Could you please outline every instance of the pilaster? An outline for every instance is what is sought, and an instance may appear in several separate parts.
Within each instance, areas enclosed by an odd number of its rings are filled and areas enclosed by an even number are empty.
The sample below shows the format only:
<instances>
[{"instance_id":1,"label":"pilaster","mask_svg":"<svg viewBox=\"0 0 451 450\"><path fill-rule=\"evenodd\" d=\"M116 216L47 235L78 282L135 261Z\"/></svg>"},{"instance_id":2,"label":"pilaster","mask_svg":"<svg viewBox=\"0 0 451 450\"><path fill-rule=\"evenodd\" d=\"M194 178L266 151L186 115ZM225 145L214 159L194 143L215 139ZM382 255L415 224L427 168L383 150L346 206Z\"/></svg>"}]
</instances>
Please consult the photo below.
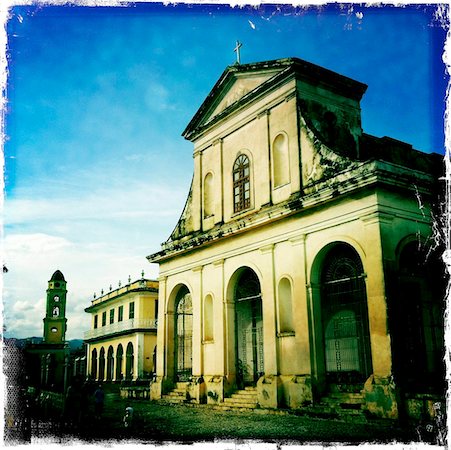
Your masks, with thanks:
<instances>
[{"instance_id":1,"label":"pilaster","mask_svg":"<svg viewBox=\"0 0 451 450\"><path fill-rule=\"evenodd\" d=\"M203 266L199 266L192 269L194 277L192 286L193 292L191 292L193 312L193 325L192 348L192 372L193 376L198 377L202 375L203 371L203 352L202 339L203 317L202 307L203 301L202 276L203 272Z\"/></svg>"},{"instance_id":2,"label":"pilaster","mask_svg":"<svg viewBox=\"0 0 451 450\"><path fill-rule=\"evenodd\" d=\"M371 340L371 345L373 372L376 377L389 377L392 372L392 360L390 338L387 326L387 307L385 291L385 286L382 245L381 240L381 222L379 213L376 212L362 219L365 227L365 234L366 238L365 247L367 249L365 270L367 274L366 284L367 286L367 298L369 325Z\"/></svg>"},{"instance_id":3,"label":"pilaster","mask_svg":"<svg viewBox=\"0 0 451 450\"><path fill-rule=\"evenodd\" d=\"M261 289L262 297L264 348L264 363L265 375L277 375L278 371L277 364L276 318L275 291L274 251L274 244L270 244L260 249L262 260L262 266L263 277Z\"/></svg>"}]
</instances>

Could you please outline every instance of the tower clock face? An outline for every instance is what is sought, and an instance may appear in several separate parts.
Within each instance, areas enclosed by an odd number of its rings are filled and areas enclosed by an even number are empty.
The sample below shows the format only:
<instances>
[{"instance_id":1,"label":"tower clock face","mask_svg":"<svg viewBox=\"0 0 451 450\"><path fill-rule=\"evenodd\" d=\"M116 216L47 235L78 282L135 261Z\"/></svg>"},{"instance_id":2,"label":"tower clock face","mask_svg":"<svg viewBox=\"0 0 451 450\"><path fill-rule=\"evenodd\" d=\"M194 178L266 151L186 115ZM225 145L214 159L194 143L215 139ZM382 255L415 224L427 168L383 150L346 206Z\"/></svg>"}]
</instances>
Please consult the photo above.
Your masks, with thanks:
<instances>
[{"instance_id":1,"label":"tower clock face","mask_svg":"<svg viewBox=\"0 0 451 450\"><path fill-rule=\"evenodd\" d=\"M57 302L59 302L60 299L58 295L55 295L54 297L54 301Z\"/></svg>"}]
</instances>

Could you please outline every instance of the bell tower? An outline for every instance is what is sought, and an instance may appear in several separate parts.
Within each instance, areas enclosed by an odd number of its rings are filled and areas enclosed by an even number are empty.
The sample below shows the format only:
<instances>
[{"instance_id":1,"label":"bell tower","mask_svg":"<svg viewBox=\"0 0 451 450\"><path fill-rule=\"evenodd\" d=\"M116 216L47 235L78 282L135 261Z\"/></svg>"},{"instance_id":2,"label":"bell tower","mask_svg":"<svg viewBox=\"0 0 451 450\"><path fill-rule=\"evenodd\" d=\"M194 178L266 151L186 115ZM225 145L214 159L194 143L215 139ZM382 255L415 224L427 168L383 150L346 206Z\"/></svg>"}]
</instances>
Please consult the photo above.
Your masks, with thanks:
<instances>
[{"instance_id":1,"label":"bell tower","mask_svg":"<svg viewBox=\"0 0 451 450\"><path fill-rule=\"evenodd\" d=\"M62 273L58 270L56 270L48 283L46 306L46 315L44 319L44 343L55 344L60 344L65 342L65 334L67 326L67 320L65 316L66 304L66 297L67 291L66 286L66 282Z\"/></svg>"}]
</instances>

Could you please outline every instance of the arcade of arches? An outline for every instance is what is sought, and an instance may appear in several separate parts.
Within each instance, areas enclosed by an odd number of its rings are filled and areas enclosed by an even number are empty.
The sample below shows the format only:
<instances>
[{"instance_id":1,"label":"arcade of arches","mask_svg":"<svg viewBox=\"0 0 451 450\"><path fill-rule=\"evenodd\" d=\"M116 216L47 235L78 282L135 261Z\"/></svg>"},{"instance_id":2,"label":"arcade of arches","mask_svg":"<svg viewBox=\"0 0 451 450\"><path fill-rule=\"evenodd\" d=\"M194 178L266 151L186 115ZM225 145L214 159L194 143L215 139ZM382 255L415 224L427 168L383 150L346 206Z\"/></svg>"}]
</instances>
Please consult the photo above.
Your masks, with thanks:
<instances>
[{"instance_id":1,"label":"arcade of arches","mask_svg":"<svg viewBox=\"0 0 451 450\"><path fill-rule=\"evenodd\" d=\"M398 394L389 390L392 375L406 393L420 387L431 393L430 386L441 386L443 332L441 292L433 292L425 272L420 267L421 256L417 255L418 242L400 242L394 256L397 265L394 288L398 294L388 300L388 316L384 315L384 300L377 291L381 286L368 269L372 256L359 253L352 244L342 241L331 242L318 251L312 258L307 257L307 240L305 236L279 245L259 249L247 257L249 264L242 266L232 259L219 261L184 273L185 283L177 283L171 289L171 277L160 279L160 290L168 295L168 314L159 320L164 326L164 352L159 354L159 374L168 387L178 382L188 382L191 398L203 402L217 396L218 402L236 389L256 385L260 405L268 407L299 407L314 400L314 395L325 395L329 392L366 392L369 399L377 393L394 398ZM396 404L394 408L383 412L382 416L393 417L399 413ZM312 261L306 280L304 263L307 259ZM404 324L390 334L390 325L398 322ZM277 260L280 245L287 261ZM159 397L158 382L153 386L154 396ZM215 290L212 282L217 275L216 286L220 288Z\"/></svg>"},{"instance_id":2,"label":"arcade of arches","mask_svg":"<svg viewBox=\"0 0 451 450\"><path fill-rule=\"evenodd\" d=\"M90 349L90 360L89 375L94 380L107 382L112 381L132 380L136 379L138 370L137 365L136 350L132 341L127 342L129 343L109 344L105 345L99 344Z\"/></svg>"}]
</instances>

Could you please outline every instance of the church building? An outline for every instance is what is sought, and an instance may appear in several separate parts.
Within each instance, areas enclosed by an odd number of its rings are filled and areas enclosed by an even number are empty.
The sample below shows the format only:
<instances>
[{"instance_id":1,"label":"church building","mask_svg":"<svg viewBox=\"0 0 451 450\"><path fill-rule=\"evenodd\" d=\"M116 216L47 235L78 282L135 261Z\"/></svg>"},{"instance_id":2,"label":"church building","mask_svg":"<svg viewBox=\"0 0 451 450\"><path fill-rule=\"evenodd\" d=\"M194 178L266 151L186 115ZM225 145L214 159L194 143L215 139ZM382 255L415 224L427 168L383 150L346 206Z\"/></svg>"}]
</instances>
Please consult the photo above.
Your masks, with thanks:
<instances>
[{"instance_id":1,"label":"church building","mask_svg":"<svg viewBox=\"0 0 451 450\"><path fill-rule=\"evenodd\" d=\"M249 64L237 64L227 67L182 134L193 143L194 173L186 204L175 229L159 251L147 257L149 261L160 265L156 378L151 387L152 398L158 399L176 389L185 393L185 398L198 403L222 404L240 389L253 394L256 406L263 408L305 408L335 394L358 400L367 413L387 419L431 410L432 403L444 397L443 271L434 258L432 227L433 208L438 202L438 184L442 162L440 156L414 150L411 145L386 137L378 138L362 132L360 102L367 85L294 57Z\"/></svg>"}]
</instances>

